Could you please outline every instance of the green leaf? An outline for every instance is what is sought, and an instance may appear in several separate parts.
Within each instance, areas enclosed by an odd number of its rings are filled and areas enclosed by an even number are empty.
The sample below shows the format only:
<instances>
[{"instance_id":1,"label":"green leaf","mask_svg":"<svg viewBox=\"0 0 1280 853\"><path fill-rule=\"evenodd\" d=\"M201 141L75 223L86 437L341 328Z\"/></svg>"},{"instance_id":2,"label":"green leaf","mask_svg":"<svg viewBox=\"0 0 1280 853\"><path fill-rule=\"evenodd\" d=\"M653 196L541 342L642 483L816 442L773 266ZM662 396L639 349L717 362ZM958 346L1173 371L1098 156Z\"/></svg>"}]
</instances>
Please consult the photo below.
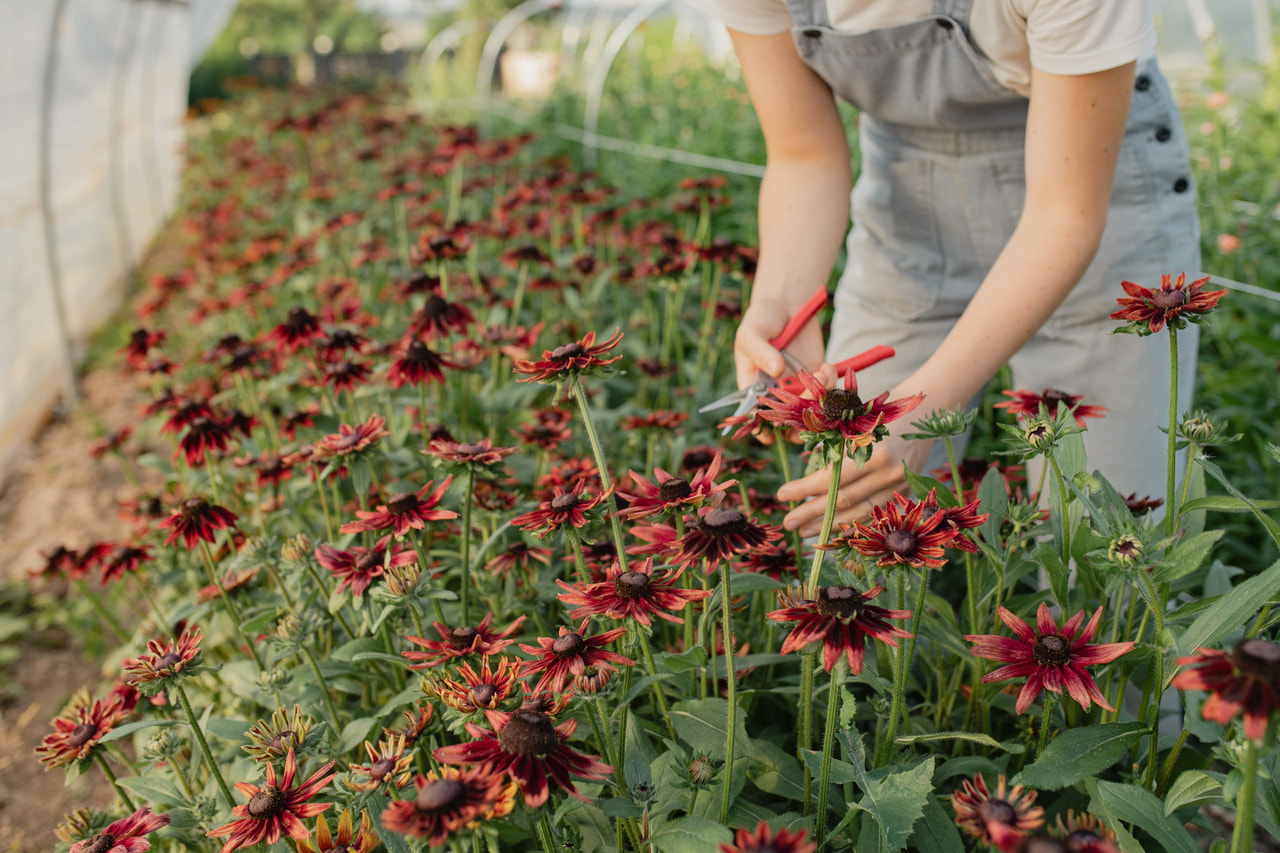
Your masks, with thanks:
<instances>
[{"instance_id":1,"label":"green leaf","mask_svg":"<svg viewBox=\"0 0 1280 853\"><path fill-rule=\"evenodd\" d=\"M381 815L389 808L390 802L385 795L376 792L369 795L369 806L367 810L371 817L374 825L374 829L390 853L412 853L403 836L389 831L381 824Z\"/></svg>"},{"instance_id":2,"label":"green leaf","mask_svg":"<svg viewBox=\"0 0 1280 853\"><path fill-rule=\"evenodd\" d=\"M771 741L760 739L752 739L750 753L752 761L752 768L749 774L752 783L763 792L800 802L804 801L803 786L804 774L795 756Z\"/></svg>"},{"instance_id":3,"label":"green leaf","mask_svg":"<svg viewBox=\"0 0 1280 853\"><path fill-rule=\"evenodd\" d=\"M660 853L706 853L717 849L720 844L731 844L733 840L732 834L728 828L716 822L701 817L684 817L670 822L649 839Z\"/></svg>"},{"instance_id":4,"label":"green leaf","mask_svg":"<svg viewBox=\"0 0 1280 853\"><path fill-rule=\"evenodd\" d=\"M117 779L120 786L144 798L154 805L163 803L176 804L188 803L188 799L176 787L173 783L156 775L148 775L137 777L124 777Z\"/></svg>"},{"instance_id":5,"label":"green leaf","mask_svg":"<svg viewBox=\"0 0 1280 853\"><path fill-rule=\"evenodd\" d=\"M1035 552L1036 563L1046 570L1056 602L1065 610L1069 593L1068 589L1070 570L1051 542L1045 542L1038 545Z\"/></svg>"},{"instance_id":6,"label":"green leaf","mask_svg":"<svg viewBox=\"0 0 1280 853\"><path fill-rule=\"evenodd\" d=\"M1280 509L1280 500L1246 500L1228 495L1211 495L1188 501L1182 508L1184 513L1199 510L1210 510L1235 513L1252 512L1254 508L1267 510Z\"/></svg>"},{"instance_id":7,"label":"green leaf","mask_svg":"<svg viewBox=\"0 0 1280 853\"><path fill-rule=\"evenodd\" d=\"M911 838L915 849L932 853L964 853L965 848L958 829L952 818L934 797L929 797L925 805L922 821L917 823Z\"/></svg>"},{"instance_id":8,"label":"green leaf","mask_svg":"<svg viewBox=\"0 0 1280 853\"><path fill-rule=\"evenodd\" d=\"M1165 853L1201 853L1201 849L1180 822L1165 814L1164 806L1154 794L1139 786L1102 781L1090 780L1088 784L1092 795L1090 809L1112 827L1122 822L1132 824L1150 835L1158 845L1157 849Z\"/></svg>"},{"instance_id":9,"label":"green leaf","mask_svg":"<svg viewBox=\"0 0 1280 853\"><path fill-rule=\"evenodd\" d=\"M1280 590L1280 560L1263 572L1241 583L1219 599L1193 622L1178 640L1178 649L1182 655L1193 654L1197 648L1212 646L1242 626L1260 607ZM1166 684L1170 682L1177 671L1176 669L1166 677Z\"/></svg>"},{"instance_id":10,"label":"green leaf","mask_svg":"<svg viewBox=\"0 0 1280 853\"><path fill-rule=\"evenodd\" d=\"M1222 802L1222 783L1200 770L1186 770L1178 777L1168 791L1164 807L1164 814L1169 815L1184 807L1193 807Z\"/></svg>"},{"instance_id":11,"label":"green leaf","mask_svg":"<svg viewBox=\"0 0 1280 853\"><path fill-rule=\"evenodd\" d=\"M906 478L914 493L919 499L923 500L930 490L936 490L936 496L939 506L946 508L957 506L955 497L946 485L935 479L912 471L904 467Z\"/></svg>"},{"instance_id":12,"label":"green leaf","mask_svg":"<svg viewBox=\"0 0 1280 853\"><path fill-rule=\"evenodd\" d=\"M1001 527L1008 514L1008 501L1005 482L997 469L993 466L985 474L978 491L981 511L988 513L988 519L979 529L982 540L987 543L992 543L998 547L1001 540L1000 533Z\"/></svg>"},{"instance_id":13,"label":"green leaf","mask_svg":"<svg viewBox=\"0 0 1280 853\"><path fill-rule=\"evenodd\" d=\"M665 666L672 671L678 673L686 672L698 668L705 667L707 663L707 657L705 649L701 646L694 646L684 652L678 654L670 653L658 656L657 663Z\"/></svg>"},{"instance_id":14,"label":"green leaf","mask_svg":"<svg viewBox=\"0 0 1280 853\"><path fill-rule=\"evenodd\" d=\"M704 700L692 700L679 702L672 706L672 722L678 736L694 750L716 757L724 756L728 738L727 722L729 705L725 699L715 698ZM746 713L739 708L735 716L735 757L749 757L749 742L745 727Z\"/></svg>"},{"instance_id":15,"label":"green leaf","mask_svg":"<svg viewBox=\"0 0 1280 853\"><path fill-rule=\"evenodd\" d=\"M1014 742L1002 743L985 734L957 731L944 731L933 733L895 737L895 744L905 744L924 743L947 740L959 740L975 743L1015 754L1022 754L1026 748L1022 745Z\"/></svg>"},{"instance_id":16,"label":"green leaf","mask_svg":"<svg viewBox=\"0 0 1280 853\"><path fill-rule=\"evenodd\" d=\"M225 718L207 718L202 721L202 728L205 733L210 736L233 741L242 741L247 740L247 733L253 724L244 720ZM205 711L207 715L212 706Z\"/></svg>"},{"instance_id":17,"label":"green leaf","mask_svg":"<svg viewBox=\"0 0 1280 853\"><path fill-rule=\"evenodd\" d=\"M1132 722L1112 723L1065 730L1055 738L1033 764L1026 767L1013 778L1013 783L1043 790L1061 790L1085 779L1095 777L1110 767L1140 738L1151 730L1144 723Z\"/></svg>"},{"instance_id":18,"label":"green leaf","mask_svg":"<svg viewBox=\"0 0 1280 853\"><path fill-rule=\"evenodd\" d=\"M1280 524L1263 512L1259 504L1251 500L1232 485L1218 467L1202 456L1198 456L1195 461L1211 476L1221 484L1235 497L1244 503L1245 507L1260 521L1275 543L1280 547Z\"/></svg>"},{"instance_id":19,"label":"green leaf","mask_svg":"<svg viewBox=\"0 0 1280 853\"><path fill-rule=\"evenodd\" d=\"M732 595L745 594L760 591L769 591L787 588L785 583L775 580L767 574L747 572L731 574L730 582Z\"/></svg>"},{"instance_id":20,"label":"green leaf","mask_svg":"<svg viewBox=\"0 0 1280 853\"><path fill-rule=\"evenodd\" d=\"M359 717L346 724L341 734L339 749L339 753L345 753L355 748L365 741L370 733L379 723L379 717Z\"/></svg>"},{"instance_id":21,"label":"green leaf","mask_svg":"<svg viewBox=\"0 0 1280 853\"><path fill-rule=\"evenodd\" d=\"M400 666L408 667L412 662L407 659L398 655L391 655L384 652L366 651L354 653L350 659L352 663L371 660L376 660L391 663Z\"/></svg>"},{"instance_id":22,"label":"green leaf","mask_svg":"<svg viewBox=\"0 0 1280 853\"><path fill-rule=\"evenodd\" d=\"M168 727L180 725L187 726L186 721L161 719L129 723L118 727L114 729L99 739L99 743L107 743L124 737L138 730L156 727Z\"/></svg>"},{"instance_id":23,"label":"green leaf","mask_svg":"<svg viewBox=\"0 0 1280 853\"><path fill-rule=\"evenodd\" d=\"M910 769L886 774L877 781L870 781L860 766L856 769L862 780L858 783L865 796L856 804L850 804L850 808L860 808L872 816L879 827L882 850L892 853L904 849L916 822L923 816L925 807L931 795L934 758L929 756Z\"/></svg>"},{"instance_id":24,"label":"green leaf","mask_svg":"<svg viewBox=\"0 0 1280 853\"><path fill-rule=\"evenodd\" d=\"M1171 582L1197 571L1201 567L1216 543L1226 533L1223 528L1202 533L1180 541L1165 561L1152 572L1152 582L1157 583Z\"/></svg>"},{"instance_id":25,"label":"green leaf","mask_svg":"<svg viewBox=\"0 0 1280 853\"><path fill-rule=\"evenodd\" d=\"M841 785L852 782L857 782L864 777L864 773L859 773L849 763L833 757L831 761L830 782L834 785ZM804 762L810 774L815 780L820 778L822 752L815 750L801 750Z\"/></svg>"}]
</instances>

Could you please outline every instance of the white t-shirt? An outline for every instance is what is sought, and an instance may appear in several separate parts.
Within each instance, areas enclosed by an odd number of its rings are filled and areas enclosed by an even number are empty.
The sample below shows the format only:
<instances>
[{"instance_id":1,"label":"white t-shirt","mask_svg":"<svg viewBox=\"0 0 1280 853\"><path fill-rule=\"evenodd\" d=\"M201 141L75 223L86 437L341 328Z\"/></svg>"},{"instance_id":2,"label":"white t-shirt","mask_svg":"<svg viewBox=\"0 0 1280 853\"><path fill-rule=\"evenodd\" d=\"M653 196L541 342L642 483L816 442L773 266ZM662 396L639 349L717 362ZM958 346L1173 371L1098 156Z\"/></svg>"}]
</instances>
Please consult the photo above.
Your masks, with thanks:
<instances>
[{"instance_id":1,"label":"white t-shirt","mask_svg":"<svg viewBox=\"0 0 1280 853\"><path fill-rule=\"evenodd\" d=\"M968 26L974 46L987 59L996 78L1004 85L1026 96L1029 92L1031 67L1062 75L1088 74L1154 56L1156 40L1151 0L974 0ZM932 0L827 0L832 27L843 32L859 33L923 19L933 11ZM793 24L784 0L689 0L711 18L746 34L769 35L789 30Z\"/></svg>"}]
</instances>

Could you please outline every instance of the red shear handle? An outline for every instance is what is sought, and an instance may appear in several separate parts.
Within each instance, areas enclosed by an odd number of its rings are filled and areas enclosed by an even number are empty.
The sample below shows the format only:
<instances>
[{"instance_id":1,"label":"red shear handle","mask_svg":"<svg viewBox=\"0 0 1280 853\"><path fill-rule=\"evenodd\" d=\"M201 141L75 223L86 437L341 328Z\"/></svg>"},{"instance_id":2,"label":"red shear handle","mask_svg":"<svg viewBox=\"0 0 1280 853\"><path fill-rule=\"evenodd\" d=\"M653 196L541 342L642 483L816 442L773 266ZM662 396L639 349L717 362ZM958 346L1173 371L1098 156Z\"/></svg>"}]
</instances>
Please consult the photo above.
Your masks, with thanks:
<instances>
[{"instance_id":1,"label":"red shear handle","mask_svg":"<svg viewBox=\"0 0 1280 853\"><path fill-rule=\"evenodd\" d=\"M851 369L857 372L895 355L895 350L891 347L883 345L878 345L833 365L838 375L842 376ZM791 376L779 380L779 387L793 394L801 394L805 389L798 377Z\"/></svg>"},{"instance_id":2,"label":"red shear handle","mask_svg":"<svg viewBox=\"0 0 1280 853\"><path fill-rule=\"evenodd\" d=\"M817 291L801 306L800 310L787 324L779 335L769 341L771 345L780 350L787 346L799 332L804 325L809 322L826 303L828 296L824 286Z\"/></svg>"}]
</instances>

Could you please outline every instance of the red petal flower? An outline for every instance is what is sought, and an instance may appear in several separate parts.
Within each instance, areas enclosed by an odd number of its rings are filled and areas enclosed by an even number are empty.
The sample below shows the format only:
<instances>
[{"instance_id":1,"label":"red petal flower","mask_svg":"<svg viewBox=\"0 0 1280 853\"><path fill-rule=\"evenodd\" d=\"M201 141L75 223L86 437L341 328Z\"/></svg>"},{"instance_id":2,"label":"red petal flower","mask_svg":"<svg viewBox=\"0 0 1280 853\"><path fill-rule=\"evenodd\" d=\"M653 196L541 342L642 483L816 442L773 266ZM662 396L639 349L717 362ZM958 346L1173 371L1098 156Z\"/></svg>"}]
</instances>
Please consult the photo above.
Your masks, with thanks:
<instances>
[{"instance_id":1,"label":"red petal flower","mask_svg":"<svg viewBox=\"0 0 1280 853\"><path fill-rule=\"evenodd\" d=\"M1112 319L1128 321L1129 329L1141 335L1158 333L1166 325L1175 330L1185 327L1187 321L1199 322L1199 317L1214 308L1225 294L1225 290L1202 292L1209 280L1208 276L1192 282L1188 288L1186 281L1186 272L1181 272L1175 282L1170 274L1163 274L1160 288L1153 290L1128 281L1122 281L1122 286L1128 296L1119 298L1120 309L1110 315Z\"/></svg>"},{"instance_id":2,"label":"red petal flower","mask_svg":"<svg viewBox=\"0 0 1280 853\"><path fill-rule=\"evenodd\" d=\"M284 834L296 840L310 839L310 831L302 821L328 810L333 803L307 803L337 776L331 772L335 762L329 761L304 782L295 787L294 783L298 768L295 752L291 747L285 759L283 777L278 780L274 766L266 764L266 784L260 786L240 781L235 787L249 799L245 804L233 808L232 813L238 819L208 832L207 837L230 836L219 851L224 853L261 843L275 844Z\"/></svg>"},{"instance_id":3,"label":"red petal flower","mask_svg":"<svg viewBox=\"0 0 1280 853\"><path fill-rule=\"evenodd\" d=\"M674 623L683 623L683 619L666 611L683 610L689 602L699 601L712 595L711 590L688 590L679 588L676 583L683 571L683 567L666 571L659 577L655 578L652 558L630 564L629 570L624 572L616 561L607 569L605 581L597 583L571 585L557 579L557 584L567 591L557 597L566 604L582 605L568 615L574 619L602 615L617 619L633 619L645 626L651 625L650 614Z\"/></svg>"},{"instance_id":4,"label":"red petal flower","mask_svg":"<svg viewBox=\"0 0 1280 853\"><path fill-rule=\"evenodd\" d=\"M145 836L169 824L170 820L169 815L158 815L151 813L148 808L144 807L126 817L115 821L107 826L103 831L93 838L76 842L70 847L70 853L144 853L152 848L150 842Z\"/></svg>"},{"instance_id":5,"label":"red petal flower","mask_svg":"<svg viewBox=\"0 0 1280 853\"><path fill-rule=\"evenodd\" d=\"M622 337L621 330L616 330L614 336L599 344L595 344L595 331L589 332L579 341L569 343L543 352L541 360L514 360L513 365L514 372L528 376L517 381L525 382L534 381L545 382L616 362L622 357L602 358L602 354L616 348Z\"/></svg>"},{"instance_id":6,"label":"red petal flower","mask_svg":"<svg viewBox=\"0 0 1280 853\"><path fill-rule=\"evenodd\" d=\"M557 638L538 637L536 646L521 644L520 649L537 658L524 666L522 678L541 672L542 676L534 687L535 692L549 688L555 692L563 692L565 684L571 675L582 675L590 665L605 671L615 671L614 663L634 665L634 661L614 652L607 651L604 647L626 633L627 627L617 628L592 637L584 636L589 620L584 619L576 631L561 626Z\"/></svg>"},{"instance_id":7,"label":"red petal flower","mask_svg":"<svg viewBox=\"0 0 1280 853\"><path fill-rule=\"evenodd\" d=\"M339 530L344 533L392 529L395 536L400 539L411 529L424 529L425 522L457 518L457 513L449 510L434 510L454 478L450 476L443 481L440 486L428 495L434 484L431 480L416 493L402 493L392 496L385 505L378 505L374 511L356 511L357 521L345 523Z\"/></svg>"},{"instance_id":8,"label":"red petal flower","mask_svg":"<svg viewBox=\"0 0 1280 853\"><path fill-rule=\"evenodd\" d=\"M783 594L779 596L780 603L793 603L787 607L768 613L767 617L773 621L798 623L781 647L782 654L799 651L811 643L821 640L824 644L823 667L829 673L842 653L846 655L852 674L859 674L863 669L865 637L869 636L896 647L896 638L911 637L910 632L889 624L888 619L906 620L912 616L912 611L887 609L867 603L882 593L879 585L864 593L847 586L833 586L818 589L818 599L789 602Z\"/></svg>"},{"instance_id":9,"label":"red petal flower","mask_svg":"<svg viewBox=\"0 0 1280 853\"><path fill-rule=\"evenodd\" d=\"M1220 650L1199 648L1197 655L1180 658L1177 665L1192 667L1179 673L1171 683L1177 688L1211 692L1211 696L1203 703L1201 713L1204 718L1226 724L1243 711L1245 736L1258 742L1263 739L1272 713L1280 710L1280 645L1253 637L1239 641L1230 654Z\"/></svg>"},{"instance_id":10,"label":"red petal flower","mask_svg":"<svg viewBox=\"0 0 1280 853\"><path fill-rule=\"evenodd\" d=\"M1038 415L1042 404L1045 408L1049 417L1056 417L1059 405L1064 404L1071 409L1077 423L1081 427L1085 427L1084 417L1102 418L1108 408L1101 406L1079 404L1084 395L1072 395L1054 389L1046 388L1042 394L1019 390L1010 391L1006 390L1001 393L1013 399L996 403L993 407L1005 409L1015 415Z\"/></svg>"}]
</instances>

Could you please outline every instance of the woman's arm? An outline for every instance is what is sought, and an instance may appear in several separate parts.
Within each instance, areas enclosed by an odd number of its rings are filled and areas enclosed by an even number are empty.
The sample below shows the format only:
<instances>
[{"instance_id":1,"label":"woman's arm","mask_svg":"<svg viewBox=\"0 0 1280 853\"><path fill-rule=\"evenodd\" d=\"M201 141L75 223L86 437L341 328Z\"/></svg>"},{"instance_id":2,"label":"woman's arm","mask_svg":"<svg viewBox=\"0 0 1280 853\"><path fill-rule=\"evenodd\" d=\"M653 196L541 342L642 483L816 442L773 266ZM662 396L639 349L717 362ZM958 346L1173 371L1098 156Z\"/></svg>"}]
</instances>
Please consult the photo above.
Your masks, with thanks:
<instances>
[{"instance_id":1,"label":"woman's arm","mask_svg":"<svg viewBox=\"0 0 1280 853\"><path fill-rule=\"evenodd\" d=\"M730 32L766 142L767 164L759 198L760 255L751 301L736 335L735 350L739 386L751 384L757 367L776 377L785 369L780 355L767 341L778 334L797 309L819 288L825 286L848 226L851 165L845 129L830 89L799 57L789 32L762 36ZM817 321L811 322L787 349L814 368L823 361L823 342Z\"/></svg>"},{"instance_id":2,"label":"woman's arm","mask_svg":"<svg viewBox=\"0 0 1280 853\"><path fill-rule=\"evenodd\" d=\"M1088 75L1062 76L1033 69L1026 141L1026 199L1018 225L993 267L951 332L924 365L890 394L894 398L922 391L927 395L921 411L961 408L1039 328L1065 299L1092 261L1105 227L1115 167L1128 115L1135 65L1131 64ZM902 463L918 470L929 448L926 442L904 442L891 434L860 472L853 464L844 466L837 519L847 522L866 516L871 507L906 489ZM781 500L812 500L786 516L785 526L816 534L824 509L829 472L822 471L784 485L777 495ZM909 424L893 424L890 433L911 432Z\"/></svg>"}]
</instances>

